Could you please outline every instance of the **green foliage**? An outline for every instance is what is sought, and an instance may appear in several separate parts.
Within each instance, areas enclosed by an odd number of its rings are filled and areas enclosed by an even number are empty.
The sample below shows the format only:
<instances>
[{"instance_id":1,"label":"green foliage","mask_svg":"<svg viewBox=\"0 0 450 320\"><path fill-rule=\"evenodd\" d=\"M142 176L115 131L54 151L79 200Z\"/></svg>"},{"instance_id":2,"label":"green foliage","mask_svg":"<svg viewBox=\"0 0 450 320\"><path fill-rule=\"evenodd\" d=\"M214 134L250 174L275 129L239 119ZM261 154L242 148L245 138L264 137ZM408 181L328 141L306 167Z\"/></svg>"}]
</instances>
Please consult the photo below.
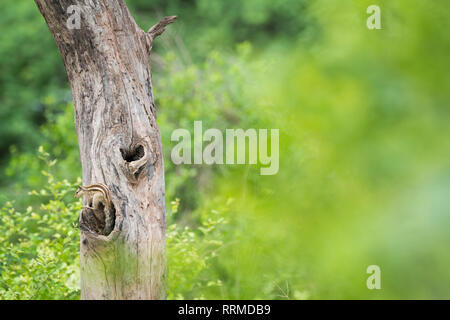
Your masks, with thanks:
<instances>
[{"instance_id":1,"label":"green foliage","mask_svg":"<svg viewBox=\"0 0 450 320\"><path fill-rule=\"evenodd\" d=\"M161 129L162 142L165 160L169 160L171 149L175 143L171 141L171 133L178 128L184 128L189 130L193 139L193 127L194 121L201 119L204 129L211 128L217 128L221 130L232 127L253 127L259 117L247 102L244 90L244 83L249 73L248 58L252 46L248 43L242 43L237 48L238 55L232 57L221 54L217 51L212 51L202 63L185 64L171 52L164 56L162 60L166 68L164 72L155 77L155 90L156 104L161 107L158 111L158 123ZM219 166L213 168L209 166L176 166L171 161L165 161L166 195L168 199L180 198L183 204L183 211L195 209L198 204L200 194L212 188L214 180L208 178L215 175L220 176L226 169Z\"/></svg>"},{"instance_id":2,"label":"green foliage","mask_svg":"<svg viewBox=\"0 0 450 320\"><path fill-rule=\"evenodd\" d=\"M223 245L223 241L221 240L224 236L223 231L226 221L217 211L213 210L202 220L200 227L193 229L187 226L183 228L179 227L175 224L168 226L167 233L167 250L169 270L168 293L168 299L205 299L203 291L205 287L219 287L223 284L220 279L215 280L211 276L210 265L210 261L217 256L217 252Z\"/></svg>"},{"instance_id":3,"label":"green foliage","mask_svg":"<svg viewBox=\"0 0 450 320\"><path fill-rule=\"evenodd\" d=\"M449 165L449 67L448 1L394 1L381 3L383 30L366 29L366 8L372 1L211 1L164 1L128 0L128 4L144 30L164 15L177 14L180 18L156 41L152 61L155 95L162 138L166 172L167 230L167 252L169 263L168 298L216 299L399 298L448 298L450 256L448 248L450 170ZM18 0L12 5L0 4L1 27L12 31L0 34L0 125L2 161L8 164L0 196L0 246L1 298L78 298L78 230L71 227L82 205L71 198L73 183L81 173L69 90L57 50L42 18L29 0ZM175 166L170 160L171 132L178 127L193 131L193 120L202 120L205 128L280 128L280 172L275 176L261 176L255 166ZM365 286L367 265L381 265L383 290L369 291ZM33 146L39 143L58 160L46 174L51 163L37 161ZM28 189L47 190L29 195Z\"/></svg>"},{"instance_id":4,"label":"green foliage","mask_svg":"<svg viewBox=\"0 0 450 320\"><path fill-rule=\"evenodd\" d=\"M258 184L239 184L236 175L227 180L246 217L256 220L239 248L246 251L241 257L241 278L247 288L255 283L249 260L263 261L264 254L252 259L245 257L257 243L268 245L277 243L276 248L267 249L273 268L259 267L265 275L280 267L290 283L289 287L306 288L312 298L447 298L449 277L444 270L449 268L450 257L444 248L450 240L448 231L450 200L444 195L450 188L449 145L449 118L450 84L447 72L449 62L442 53L447 52L450 44L446 16L449 6L448 2L398 1L386 3L381 6L383 29L372 31L365 27L365 10L372 1L317 1L310 12L321 27L320 36L312 43L303 43L288 52L269 51L262 59L276 63L266 72L256 76L261 79L260 88L254 95L257 106L267 105L272 117L271 126L280 128L280 171L278 175L259 180ZM382 271L382 290L368 290L365 285L367 265L378 264ZM247 188L247 196L239 196Z\"/></svg>"},{"instance_id":5,"label":"green foliage","mask_svg":"<svg viewBox=\"0 0 450 320\"><path fill-rule=\"evenodd\" d=\"M0 212L0 298L5 299L75 299L79 297L79 231L76 227L78 213L81 209L81 204L70 199L76 185L65 180L56 182L52 173L44 170L41 174L46 177L47 182L42 189L30 192L30 197L34 197L40 205L36 208L30 206L23 212L17 211L11 202L7 202ZM40 147L39 156L50 170L57 162L49 159L49 155Z\"/></svg>"},{"instance_id":6,"label":"green foliage","mask_svg":"<svg viewBox=\"0 0 450 320\"><path fill-rule=\"evenodd\" d=\"M13 3L1 2L0 7L1 16L0 21L0 70L0 137L0 166L4 166L6 163L9 146L14 144L22 151L36 146L40 139L38 128L45 120L43 111L50 107L50 102L43 97L50 95L59 101L68 98L61 90L61 84L66 82L62 61L54 41L34 3L27 0L18 0Z\"/></svg>"},{"instance_id":7,"label":"green foliage","mask_svg":"<svg viewBox=\"0 0 450 320\"><path fill-rule=\"evenodd\" d=\"M79 158L79 153L74 123L74 116L73 103L61 104L57 107L61 110L57 113L47 112L47 122L40 129L38 133L43 138L42 145L54 157L58 159L58 165L53 167L53 173L57 179L75 180L81 173L81 166ZM41 172L46 166L45 162L36 161L35 151L21 152L14 146L11 150L11 159L5 171L6 175L11 178L12 181L5 193L16 194L28 188L37 188L45 183L45 177L42 176Z\"/></svg>"}]
</instances>

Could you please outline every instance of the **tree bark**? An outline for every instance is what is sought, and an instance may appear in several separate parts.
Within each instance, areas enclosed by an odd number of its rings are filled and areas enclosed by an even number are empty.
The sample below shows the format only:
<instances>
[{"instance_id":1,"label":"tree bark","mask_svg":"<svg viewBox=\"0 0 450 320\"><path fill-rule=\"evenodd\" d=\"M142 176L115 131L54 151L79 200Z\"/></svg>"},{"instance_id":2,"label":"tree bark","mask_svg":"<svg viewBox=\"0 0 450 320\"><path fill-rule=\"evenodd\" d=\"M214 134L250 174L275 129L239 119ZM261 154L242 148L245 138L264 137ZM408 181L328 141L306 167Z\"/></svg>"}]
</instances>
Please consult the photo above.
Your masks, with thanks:
<instances>
[{"instance_id":1,"label":"tree bark","mask_svg":"<svg viewBox=\"0 0 450 320\"><path fill-rule=\"evenodd\" d=\"M106 214L113 214L114 224L111 234L102 235L95 224L104 222L95 219L93 210L86 208L80 214L81 241L80 245L81 263L81 299L164 299L166 276L165 234L164 174L160 135L156 120L149 61L149 57L154 38L163 32L165 26L174 21L175 17L165 18L147 32L140 29L131 16L123 0L34 0L43 15L61 53L72 90L75 110L75 120L82 167L83 185L102 184L109 189L113 209L111 213L105 212L100 220L104 219ZM67 22L78 9L80 14L80 29L69 28ZM77 6L75 11L68 7L73 5Z\"/></svg>"}]
</instances>

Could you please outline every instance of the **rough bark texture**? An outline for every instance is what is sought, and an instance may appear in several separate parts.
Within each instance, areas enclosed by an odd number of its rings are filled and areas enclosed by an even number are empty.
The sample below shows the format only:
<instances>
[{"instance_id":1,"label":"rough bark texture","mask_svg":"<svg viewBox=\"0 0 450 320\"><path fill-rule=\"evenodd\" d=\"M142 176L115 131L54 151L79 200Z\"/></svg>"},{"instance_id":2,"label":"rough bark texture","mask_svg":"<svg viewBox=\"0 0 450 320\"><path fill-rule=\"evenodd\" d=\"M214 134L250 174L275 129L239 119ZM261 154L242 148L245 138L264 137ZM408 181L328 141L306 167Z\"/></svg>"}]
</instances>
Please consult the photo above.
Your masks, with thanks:
<instances>
[{"instance_id":1,"label":"rough bark texture","mask_svg":"<svg viewBox=\"0 0 450 320\"><path fill-rule=\"evenodd\" d=\"M84 185L100 183L108 187L114 209L114 229L109 235L100 235L90 218L94 213L89 209L84 209L80 218L81 238L81 299L164 299L166 276L165 237L164 176L160 134L156 122L149 57L154 38L163 32L165 26L173 21L175 17L166 18L146 32L140 29L131 16L123 0L34 0L44 17L61 53L72 89L75 111L75 121L79 145ZM71 4L82 10L80 30L67 28L67 20L71 15L67 10Z\"/></svg>"}]
</instances>

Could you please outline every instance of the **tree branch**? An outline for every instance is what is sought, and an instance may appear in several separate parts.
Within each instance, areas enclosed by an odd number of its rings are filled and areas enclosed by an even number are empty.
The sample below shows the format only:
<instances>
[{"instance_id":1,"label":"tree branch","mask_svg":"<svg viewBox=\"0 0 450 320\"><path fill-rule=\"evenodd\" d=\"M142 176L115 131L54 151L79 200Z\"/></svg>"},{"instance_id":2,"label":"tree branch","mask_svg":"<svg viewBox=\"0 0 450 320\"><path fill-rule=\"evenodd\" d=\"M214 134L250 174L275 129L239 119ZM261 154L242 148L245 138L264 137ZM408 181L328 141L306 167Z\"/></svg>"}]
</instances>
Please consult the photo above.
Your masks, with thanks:
<instances>
[{"instance_id":1,"label":"tree branch","mask_svg":"<svg viewBox=\"0 0 450 320\"><path fill-rule=\"evenodd\" d=\"M150 36L151 40L155 39L156 37L160 35L165 31L165 27L170 24L174 22L177 18L177 16L170 16L163 18L163 19L153 26L148 30L147 35Z\"/></svg>"}]
</instances>

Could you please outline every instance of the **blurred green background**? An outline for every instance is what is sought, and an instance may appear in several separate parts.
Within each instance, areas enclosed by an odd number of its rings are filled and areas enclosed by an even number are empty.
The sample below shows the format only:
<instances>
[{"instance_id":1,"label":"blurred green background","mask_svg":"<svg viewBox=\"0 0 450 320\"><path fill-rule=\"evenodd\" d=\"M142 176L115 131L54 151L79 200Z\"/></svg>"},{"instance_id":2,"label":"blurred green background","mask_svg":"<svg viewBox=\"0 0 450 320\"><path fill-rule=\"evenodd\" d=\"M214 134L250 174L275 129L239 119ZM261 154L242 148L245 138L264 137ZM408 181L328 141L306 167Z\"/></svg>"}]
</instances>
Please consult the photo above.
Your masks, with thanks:
<instances>
[{"instance_id":1,"label":"blurred green background","mask_svg":"<svg viewBox=\"0 0 450 320\"><path fill-rule=\"evenodd\" d=\"M166 14L180 17L157 41L151 58L156 102L165 155L169 274L168 295L169 299L450 299L450 107L450 33L450 2L443 0L352 0L287 0L281 1L257 0L126 0L138 24L146 30ZM0 2L0 299L79 299L79 230L75 224L82 204L71 197L81 173L73 116L71 92L59 52L33 1ZM280 169L276 176L260 176L258 166L173 165L170 158L172 130L179 128L193 129L193 120L203 120L203 128L278 128L280 132ZM380 5L382 30L368 30L366 8L372 4ZM381 290L368 290L366 284L368 265L381 266Z\"/></svg>"}]
</instances>

